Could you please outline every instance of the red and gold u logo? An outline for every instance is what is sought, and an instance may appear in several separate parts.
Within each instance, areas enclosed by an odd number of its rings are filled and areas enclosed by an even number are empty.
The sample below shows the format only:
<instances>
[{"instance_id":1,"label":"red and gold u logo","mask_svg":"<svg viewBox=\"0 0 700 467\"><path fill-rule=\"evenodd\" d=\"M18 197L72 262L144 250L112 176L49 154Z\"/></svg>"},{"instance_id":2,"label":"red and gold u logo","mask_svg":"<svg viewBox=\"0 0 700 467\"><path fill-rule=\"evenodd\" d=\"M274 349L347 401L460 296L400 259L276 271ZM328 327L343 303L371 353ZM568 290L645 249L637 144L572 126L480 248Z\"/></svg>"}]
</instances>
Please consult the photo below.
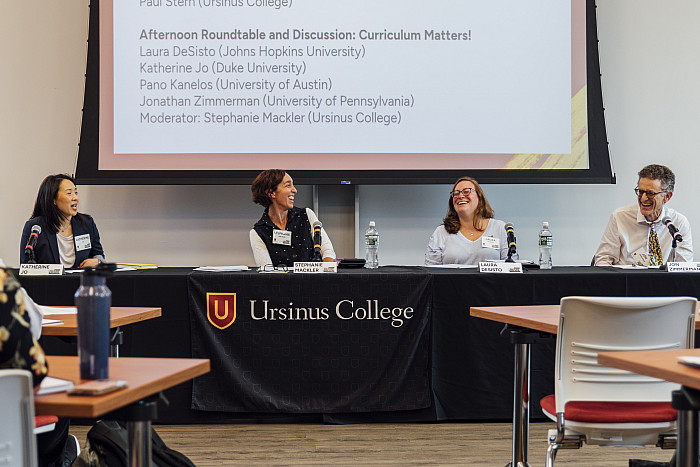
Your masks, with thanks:
<instances>
[{"instance_id":1,"label":"red and gold u logo","mask_svg":"<svg viewBox=\"0 0 700 467\"><path fill-rule=\"evenodd\" d=\"M236 293L207 293L207 317L210 323L217 328L222 330L230 326L236 320Z\"/></svg>"}]
</instances>

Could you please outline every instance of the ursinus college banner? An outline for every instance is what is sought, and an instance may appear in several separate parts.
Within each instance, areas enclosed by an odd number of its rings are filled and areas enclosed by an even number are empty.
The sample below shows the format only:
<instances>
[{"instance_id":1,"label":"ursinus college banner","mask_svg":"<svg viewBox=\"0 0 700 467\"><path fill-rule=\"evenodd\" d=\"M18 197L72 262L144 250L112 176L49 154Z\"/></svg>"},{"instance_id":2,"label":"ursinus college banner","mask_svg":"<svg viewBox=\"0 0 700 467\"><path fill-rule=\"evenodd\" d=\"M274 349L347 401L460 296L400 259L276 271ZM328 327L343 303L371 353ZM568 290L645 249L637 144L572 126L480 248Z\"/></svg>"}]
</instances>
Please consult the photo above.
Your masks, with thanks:
<instances>
[{"instance_id":1,"label":"ursinus college banner","mask_svg":"<svg viewBox=\"0 0 700 467\"><path fill-rule=\"evenodd\" d=\"M429 387L431 290L429 276L421 272L413 272L391 277L358 271L351 274L321 274L265 273L250 275L194 273L188 277L193 357L211 359L211 372L194 380L191 406L199 411L331 413L412 410L428 407L431 403Z\"/></svg>"}]
</instances>

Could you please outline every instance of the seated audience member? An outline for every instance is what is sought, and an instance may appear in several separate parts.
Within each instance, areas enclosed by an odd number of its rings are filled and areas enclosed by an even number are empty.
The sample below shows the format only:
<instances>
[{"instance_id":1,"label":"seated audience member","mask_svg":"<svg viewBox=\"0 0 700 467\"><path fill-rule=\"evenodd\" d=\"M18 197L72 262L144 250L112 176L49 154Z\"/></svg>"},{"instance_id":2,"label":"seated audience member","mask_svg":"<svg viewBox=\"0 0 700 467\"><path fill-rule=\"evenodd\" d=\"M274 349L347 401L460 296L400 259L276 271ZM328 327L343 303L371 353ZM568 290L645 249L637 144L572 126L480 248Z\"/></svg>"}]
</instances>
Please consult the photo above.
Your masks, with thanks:
<instances>
[{"instance_id":1,"label":"seated audience member","mask_svg":"<svg viewBox=\"0 0 700 467\"><path fill-rule=\"evenodd\" d=\"M508 257L508 244L504 221L494 219L494 212L487 200L482 189L476 180L470 177L462 177L454 185L448 201L448 212L443 220L443 224L436 228L429 240L425 255L425 265L459 264L474 265L482 261L502 260Z\"/></svg>"},{"instance_id":2,"label":"seated audience member","mask_svg":"<svg viewBox=\"0 0 700 467\"><path fill-rule=\"evenodd\" d=\"M37 224L41 229L34 248L35 262L41 264L62 264L67 268L79 268L94 267L104 260L104 254L96 224L91 216L78 212L78 192L73 178L63 174L46 176L39 189L32 216L24 225L20 245L20 263L26 263L25 249L33 227Z\"/></svg>"},{"instance_id":3,"label":"seated audience member","mask_svg":"<svg viewBox=\"0 0 700 467\"><path fill-rule=\"evenodd\" d=\"M260 173L253 182L251 188L253 201L265 207L263 215L250 232L250 241L257 267L262 267L271 264L275 266L283 265L292 266L294 262L305 262L312 261L314 257L313 224L319 220L311 209L294 207L294 199L297 192L291 176L283 170L271 169ZM323 228L322 231L321 254L323 261L331 262L335 260L335 253L330 239Z\"/></svg>"},{"instance_id":4,"label":"seated audience member","mask_svg":"<svg viewBox=\"0 0 700 467\"><path fill-rule=\"evenodd\" d=\"M673 238L663 221L668 217L683 237L683 242L678 243L675 254L675 261L693 261L692 241L690 224L685 216L665 205L672 198L675 182L675 175L668 167L653 164L645 166L638 174L639 178L637 186L634 190L637 197L637 204L619 208L612 213L593 261L596 266L623 265L659 265L673 260L672 243Z\"/></svg>"},{"instance_id":5,"label":"seated audience member","mask_svg":"<svg viewBox=\"0 0 700 467\"><path fill-rule=\"evenodd\" d=\"M16 279L0 260L0 369L23 369L31 372L35 388L39 385L48 372L45 355L37 340L39 336L30 330L36 327L32 325L32 318L42 319L40 314L30 315L30 308L36 309L33 303L20 286ZM69 418L60 418L53 430L37 435L37 450L39 465L43 467L59 467L71 465L80 450L76 437L69 435Z\"/></svg>"}]
</instances>

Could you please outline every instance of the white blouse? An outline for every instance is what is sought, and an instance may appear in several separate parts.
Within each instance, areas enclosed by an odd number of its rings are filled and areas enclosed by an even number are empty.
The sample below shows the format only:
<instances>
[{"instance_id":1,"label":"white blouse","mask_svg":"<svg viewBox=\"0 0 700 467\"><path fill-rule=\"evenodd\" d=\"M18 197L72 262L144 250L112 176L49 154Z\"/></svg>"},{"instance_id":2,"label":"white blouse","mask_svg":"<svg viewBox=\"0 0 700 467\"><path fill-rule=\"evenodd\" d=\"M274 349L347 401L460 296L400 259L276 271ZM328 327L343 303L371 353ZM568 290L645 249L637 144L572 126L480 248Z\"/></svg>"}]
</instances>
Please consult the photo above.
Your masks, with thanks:
<instances>
[{"instance_id":1,"label":"white blouse","mask_svg":"<svg viewBox=\"0 0 700 467\"><path fill-rule=\"evenodd\" d=\"M70 237L65 237L57 233L56 235L58 243L59 254L61 262L65 268L72 268L75 262L76 257L74 239L73 235L68 236Z\"/></svg>"},{"instance_id":2,"label":"white blouse","mask_svg":"<svg viewBox=\"0 0 700 467\"><path fill-rule=\"evenodd\" d=\"M487 226L481 237L473 241L469 240L460 232L453 234L448 233L443 225L436 228L429 240L425 255L425 265L460 264L475 265L482 261L489 261L507 259L508 250L507 235L505 229L505 222L490 218ZM487 241L487 237L492 237Z\"/></svg>"}]
</instances>

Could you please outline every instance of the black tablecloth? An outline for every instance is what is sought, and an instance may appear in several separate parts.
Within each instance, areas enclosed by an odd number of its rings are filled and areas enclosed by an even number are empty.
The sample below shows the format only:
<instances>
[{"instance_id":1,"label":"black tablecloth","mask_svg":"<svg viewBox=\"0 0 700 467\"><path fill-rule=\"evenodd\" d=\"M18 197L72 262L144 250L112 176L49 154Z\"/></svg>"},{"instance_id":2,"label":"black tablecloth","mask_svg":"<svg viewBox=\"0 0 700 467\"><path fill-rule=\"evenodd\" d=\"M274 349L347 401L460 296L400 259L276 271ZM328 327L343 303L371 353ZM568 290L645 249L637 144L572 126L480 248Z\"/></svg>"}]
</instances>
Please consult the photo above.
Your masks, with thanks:
<instances>
[{"instance_id":1,"label":"black tablecloth","mask_svg":"<svg viewBox=\"0 0 700 467\"><path fill-rule=\"evenodd\" d=\"M193 408L209 411L291 413L356 413L415 410L431 406L429 382L430 354L430 277L425 272L407 269L399 273L375 275L363 274L191 274L188 281L189 287L193 357L211 359L211 372L194 380Z\"/></svg>"},{"instance_id":2,"label":"black tablecloth","mask_svg":"<svg viewBox=\"0 0 700 467\"><path fill-rule=\"evenodd\" d=\"M320 415L329 422L420 420L509 420L512 415L513 381L513 346L499 335L503 325L468 316L469 306L557 304L561 297L572 295L633 296L661 296L684 295L700 297L700 276L689 273L673 274L656 270L630 270L584 267L556 267L550 271L532 270L519 274L484 274L472 269L441 269L410 267L383 267L378 270L344 270L323 279L341 299L345 288L357 283L375 284L389 288L402 282L408 274L426 276L430 299L427 311L430 317L430 406L414 410L382 411L361 414L335 413L307 415L317 421ZM190 302L193 298L187 283L193 276L200 283L220 283L223 276L212 273L193 273L191 268L160 268L155 270L116 273L107 283L113 294L113 306L151 306L163 308L163 317L124 327L125 339L121 352L125 356L168 357L192 357L192 335ZM167 423L246 420L297 421L305 418L303 414L259 412L252 413L208 412L191 409L192 383L186 383L165 392L172 405L159 411L159 421ZM73 305L73 295L79 284L79 276L65 275L60 277L22 277L21 282L38 303L50 305ZM554 349L552 343L534 345L532 356L532 417L539 417L538 402L540 397L553 392ZM75 344L47 336L41 342L50 354L75 354ZM240 290L260 281L259 275L253 271L235 273L235 287ZM270 275L269 284L279 296L293 295L293 290L284 291L284 281ZM299 287L298 282L318 281L318 275L305 275L286 284Z\"/></svg>"}]
</instances>

